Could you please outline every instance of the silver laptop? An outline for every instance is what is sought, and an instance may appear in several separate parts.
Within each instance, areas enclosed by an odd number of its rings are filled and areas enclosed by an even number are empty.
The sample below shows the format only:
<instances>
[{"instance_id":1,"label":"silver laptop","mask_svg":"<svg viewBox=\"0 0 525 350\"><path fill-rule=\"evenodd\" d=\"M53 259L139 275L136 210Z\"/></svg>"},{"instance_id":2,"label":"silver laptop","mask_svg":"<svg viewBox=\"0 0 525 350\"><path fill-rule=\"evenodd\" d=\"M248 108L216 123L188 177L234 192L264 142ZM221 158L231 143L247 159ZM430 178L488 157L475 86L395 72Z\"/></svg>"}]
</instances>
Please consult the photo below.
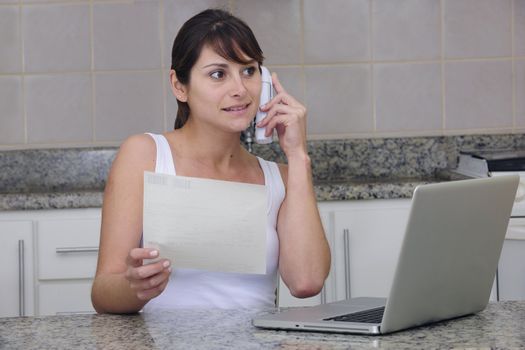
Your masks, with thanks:
<instances>
[{"instance_id":1,"label":"silver laptop","mask_svg":"<svg viewBox=\"0 0 525 350\"><path fill-rule=\"evenodd\" d=\"M520 176L512 175L499 177L448 182L418 186L414 192L410 213L390 293L388 299L362 297L311 307L289 309L275 314L263 315L252 320L256 327L277 329L372 334L383 334L479 312L485 308L489 299Z\"/></svg>"}]
</instances>

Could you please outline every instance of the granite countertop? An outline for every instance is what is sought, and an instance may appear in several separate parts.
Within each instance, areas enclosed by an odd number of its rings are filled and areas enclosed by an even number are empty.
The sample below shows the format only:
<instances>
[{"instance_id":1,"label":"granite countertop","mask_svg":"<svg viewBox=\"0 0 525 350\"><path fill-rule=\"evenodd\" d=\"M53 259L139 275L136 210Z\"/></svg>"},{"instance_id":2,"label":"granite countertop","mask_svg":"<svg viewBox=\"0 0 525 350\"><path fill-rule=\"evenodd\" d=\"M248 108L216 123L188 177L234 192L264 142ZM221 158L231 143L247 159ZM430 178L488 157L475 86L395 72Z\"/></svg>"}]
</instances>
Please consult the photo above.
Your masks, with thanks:
<instances>
[{"instance_id":1,"label":"granite countertop","mask_svg":"<svg viewBox=\"0 0 525 350\"><path fill-rule=\"evenodd\" d=\"M275 310L258 311L244 310L188 310L168 311L159 313L128 315L78 315L35 317L7 318L0 319L0 348L11 349L351 349L389 348L394 349L510 349L525 348L525 301L490 303L486 309L478 314L383 336L361 336L357 335L268 330L259 329L251 325L251 319L257 314L263 312L275 312Z\"/></svg>"},{"instance_id":2,"label":"granite countertop","mask_svg":"<svg viewBox=\"0 0 525 350\"><path fill-rule=\"evenodd\" d=\"M322 140L308 142L308 150L311 157L315 192L318 201L410 198L416 186L421 184L461 179L449 170L455 168L459 150L510 149L525 149L525 134L510 135L494 135L368 139ZM117 152L117 147L26 150L0 151L0 211L101 207L103 198L103 192L111 164ZM285 157L276 142L269 145L254 145L254 154L268 160L286 162Z\"/></svg>"},{"instance_id":3,"label":"granite countertop","mask_svg":"<svg viewBox=\"0 0 525 350\"><path fill-rule=\"evenodd\" d=\"M391 179L387 178L370 180L354 179L322 182L314 184L317 200L322 201L356 200L361 199L383 199L410 198L416 186L427 183L449 181L451 177L440 177L421 179L417 178L411 179ZM103 200L103 189L81 190L71 189L63 191L43 192L36 190L13 193L0 193L0 211L11 210L29 210L52 209L78 208L101 207Z\"/></svg>"}]
</instances>

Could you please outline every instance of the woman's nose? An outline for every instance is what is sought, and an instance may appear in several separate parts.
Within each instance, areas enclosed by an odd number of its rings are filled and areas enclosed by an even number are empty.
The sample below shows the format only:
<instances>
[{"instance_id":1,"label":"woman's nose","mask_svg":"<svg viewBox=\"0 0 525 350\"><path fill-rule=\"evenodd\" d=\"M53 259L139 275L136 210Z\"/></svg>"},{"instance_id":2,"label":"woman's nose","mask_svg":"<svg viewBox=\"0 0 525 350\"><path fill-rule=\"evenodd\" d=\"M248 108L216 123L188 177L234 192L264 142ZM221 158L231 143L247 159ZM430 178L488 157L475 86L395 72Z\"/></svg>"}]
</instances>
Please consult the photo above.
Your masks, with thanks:
<instances>
[{"instance_id":1,"label":"woman's nose","mask_svg":"<svg viewBox=\"0 0 525 350\"><path fill-rule=\"evenodd\" d=\"M245 84L245 83L242 78L243 77L237 76L232 79L232 81L231 96L236 97L242 97L247 94L247 90Z\"/></svg>"}]
</instances>

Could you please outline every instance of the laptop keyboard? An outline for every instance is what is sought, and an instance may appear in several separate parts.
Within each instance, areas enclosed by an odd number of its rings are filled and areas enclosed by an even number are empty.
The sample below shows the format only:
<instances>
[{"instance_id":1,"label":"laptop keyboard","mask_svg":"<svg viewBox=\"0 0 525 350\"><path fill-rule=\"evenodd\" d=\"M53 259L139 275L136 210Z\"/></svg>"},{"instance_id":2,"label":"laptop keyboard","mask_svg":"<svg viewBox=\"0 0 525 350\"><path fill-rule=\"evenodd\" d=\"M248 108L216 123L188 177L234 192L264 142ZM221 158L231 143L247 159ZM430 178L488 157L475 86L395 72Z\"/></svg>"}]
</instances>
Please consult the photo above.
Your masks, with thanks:
<instances>
[{"instance_id":1,"label":"laptop keyboard","mask_svg":"<svg viewBox=\"0 0 525 350\"><path fill-rule=\"evenodd\" d=\"M351 322L366 323L381 323L385 307L380 307L378 308L372 309L359 312L356 312L329 318L323 320L327 321Z\"/></svg>"}]
</instances>

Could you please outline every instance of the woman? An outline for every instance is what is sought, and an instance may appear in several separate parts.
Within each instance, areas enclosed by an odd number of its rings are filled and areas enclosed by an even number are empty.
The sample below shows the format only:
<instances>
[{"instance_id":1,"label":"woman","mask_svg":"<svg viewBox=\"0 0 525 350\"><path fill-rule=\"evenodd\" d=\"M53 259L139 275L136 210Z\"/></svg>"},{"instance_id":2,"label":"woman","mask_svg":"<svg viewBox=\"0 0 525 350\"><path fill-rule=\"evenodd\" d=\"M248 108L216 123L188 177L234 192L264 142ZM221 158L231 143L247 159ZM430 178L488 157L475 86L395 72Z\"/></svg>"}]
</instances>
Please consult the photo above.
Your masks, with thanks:
<instances>
[{"instance_id":1,"label":"woman","mask_svg":"<svg viewBox=\"0 0 525 350\"><path fill-rule=\"evenodd\" d=\"M247 128L257 112L261 87L262 52L252 32L244 22L223 10L206 10L188 20L179 31L173 46L170 82L179 107L174 130L163 135L142 134L130 137L123 143L111 168L104 196L99 259L92 291L92 303L99 313L132 313L142 309L200 307L241 308L266 307L274 305L278 271L294 296L309 297L319 293L329 272L330 253L320 220L312 184L311 166L306 147L306 109L283 89L276 75L272 77L277 95L261 109L268 115L258 126L265 128L268 136L276 129L280 145L288 160L288 166L262 160L247 152L239 142L241 132ZM187 176L266 185L270 195L267 231L267 275L232 274L170 268L171 262L162 257L162 252L149 248L141 248L142 228L143 178L144 170ZM156 263L143 265L143 259L160 258Z\"/></svg>"}]
</instances>

